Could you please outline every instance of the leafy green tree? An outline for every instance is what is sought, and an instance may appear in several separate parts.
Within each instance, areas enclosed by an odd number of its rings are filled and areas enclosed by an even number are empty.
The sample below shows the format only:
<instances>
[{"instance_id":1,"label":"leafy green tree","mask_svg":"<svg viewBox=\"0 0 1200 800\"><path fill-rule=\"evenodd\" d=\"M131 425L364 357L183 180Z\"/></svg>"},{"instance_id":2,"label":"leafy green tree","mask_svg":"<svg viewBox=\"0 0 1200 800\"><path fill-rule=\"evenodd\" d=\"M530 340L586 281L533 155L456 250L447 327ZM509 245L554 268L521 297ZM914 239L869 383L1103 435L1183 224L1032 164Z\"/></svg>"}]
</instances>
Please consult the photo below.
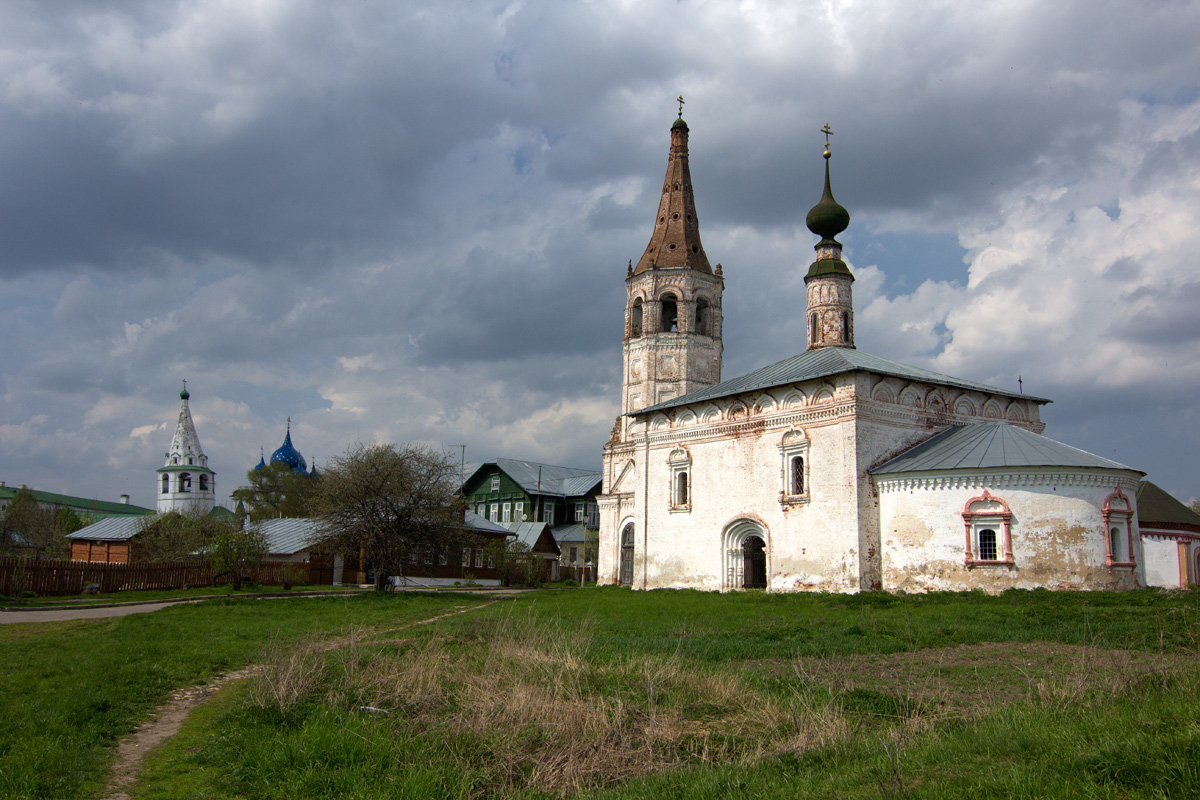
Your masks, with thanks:
<instances>
[{"instance_id":1,"label":"leafy green tree","mask_svg":"<svg viewBox=\"0 0 1200 800\"><path fill-rule=\"evenodd\" d=\"M63 507L55 510L53 524L55 534L60 537L65 536L78 530L90 523L91 519L85 515L78 514L74 509Z\"/></svg>"},{"instance_id":2,"label":"leafy green tree","mask_svg":"<svg viewBox=\"0 0 1200 800\"><path fill-rule=\"evenodd\" d=\"M333 546L344 553L362 553L365 569L375 572L375 589L384 590L388 575L400 574L403 557L414 549L455 544L462 533L464 504L459 492L459 464L447 454L435 451L425 445L359 444L330 462L320 482L317 505Z\"/></svg>"},{"instance_id":3,"label":"leafy green tree","mask_svg":"<svg viewBox=\"0 0 1200 800\"><path fill-rule=\"evenodd\" d=\"M272 463L261 469L251 469L247 474L248 484L235 490L232 494L234 500L242 504L252 521L282 517L293 518L307 518L317 515L315 506L323 476L298 473L286 464Z\"/></svg>"},{"instance_id":4,"label":"leafy green tree","mask_svg":"<svg viewBox=\"0 0 1200 800\"><path fill-rule=\"evenodd\" d=\"M485 548L495 559L501 584L505 586L535 586L537 582L537 564L539 557L533 553L529 545L514 539L507 539L494 542Z\"/></svg>"},{"instance_id":5,"label":"leafy green tree","mask_svg":"<svg viewBox=\"0 0 1200 800\"><path fill-rule=\"evenodd\" d=\"M260 568L267 553L266 539L261 533L250 530L240 530L224 524L215 534L207 548L208 561L212 566L215 577L228 577L235 591L251 580Z\"/></svg>"},{"instance_id":6,"label":"leafy green tree","mask_svg":"<svg viewBox=\"0 0 1200 800\"><path fill-rule=\"evenodd\" d=\"M132 560L145 562L170 561L204 555L220 533L238 530L230 525L203 514L183 514L174 511L145 518L136 537L132 552Z\"/></svg>"},{"instance_id":7,"label":"leafy green tree","mask_svg":"<svg viewBox=\"0 0 1200 800\"><path fill-rule=\"evenodd\" d=\"M42 505L31 491L19 488L9 503L0 522L4 539L0 544L9 553L36 557L47 556L56 557L66 555L67 543L55 530L55 511Z\"/></svg>"}]
</instances>

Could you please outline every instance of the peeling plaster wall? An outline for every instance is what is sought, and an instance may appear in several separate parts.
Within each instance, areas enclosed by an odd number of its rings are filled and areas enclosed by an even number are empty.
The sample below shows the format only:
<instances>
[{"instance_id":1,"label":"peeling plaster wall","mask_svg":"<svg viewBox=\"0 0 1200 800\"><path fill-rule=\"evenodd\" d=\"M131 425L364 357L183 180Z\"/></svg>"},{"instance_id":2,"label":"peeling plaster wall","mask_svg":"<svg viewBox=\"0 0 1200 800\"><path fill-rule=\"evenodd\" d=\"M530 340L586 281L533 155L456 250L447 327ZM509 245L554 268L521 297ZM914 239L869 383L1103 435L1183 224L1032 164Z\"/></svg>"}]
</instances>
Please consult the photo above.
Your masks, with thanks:
<instances>
[{"instance_id":1,"label":"peeling plaster wall","mask_svg":"<svg viewBox=\"0 0 1200 800\"><path fill-rule=\"evenodd\" d=\"M972 476L959 472L880 480L879 493L884 589L909 591L982 589L994 593L1010 588L1093 589L1128 589L1145 585L1144 558L1135 522L1133 532L1135 568L1107 566L1106 531L1102 510L1106 497L1119 485L1127 497L1135 497L1138 474L1122 470L1036 471L994 470ZM966 532L962 512L967 501L980 496L985 488L1008 504L1012 514L1011 536L1014 565L967 566L964 562L966 553Z\"/></svg>"}]
</instances>

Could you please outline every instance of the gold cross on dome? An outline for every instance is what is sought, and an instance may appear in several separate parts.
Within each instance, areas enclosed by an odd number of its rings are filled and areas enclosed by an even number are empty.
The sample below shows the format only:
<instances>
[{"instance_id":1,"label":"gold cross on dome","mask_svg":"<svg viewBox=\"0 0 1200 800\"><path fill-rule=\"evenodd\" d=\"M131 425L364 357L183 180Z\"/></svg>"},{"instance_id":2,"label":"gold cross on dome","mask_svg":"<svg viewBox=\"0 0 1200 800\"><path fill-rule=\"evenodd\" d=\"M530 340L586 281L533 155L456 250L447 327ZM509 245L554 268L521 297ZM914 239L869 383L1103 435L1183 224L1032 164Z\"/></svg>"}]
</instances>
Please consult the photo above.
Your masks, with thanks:
<instances>
[{"instance_id":1,"label":"gold cross on dome","mask_svg":"<svg viewBox=\"0 0 1200 800\"><path fill-rule=\"evenodd\" d=\"M682 108L685 102L683 97L681 95L677 97L677 101L679 105L679 109L678 114L679 118L682 118Z\"/></svg>"},{"instance_id":2,"label":"gold cross on dome","mask_svg":"<svg viewBox=\"0 0 1200 800\"><path fill-rule=\"evenodd\" d=\"M825 146L827 150L830 144L829 140L829 136L833 135L834 132L831 129L827 122L819 131L825 134Z\"/></svg>"}]
</instances>

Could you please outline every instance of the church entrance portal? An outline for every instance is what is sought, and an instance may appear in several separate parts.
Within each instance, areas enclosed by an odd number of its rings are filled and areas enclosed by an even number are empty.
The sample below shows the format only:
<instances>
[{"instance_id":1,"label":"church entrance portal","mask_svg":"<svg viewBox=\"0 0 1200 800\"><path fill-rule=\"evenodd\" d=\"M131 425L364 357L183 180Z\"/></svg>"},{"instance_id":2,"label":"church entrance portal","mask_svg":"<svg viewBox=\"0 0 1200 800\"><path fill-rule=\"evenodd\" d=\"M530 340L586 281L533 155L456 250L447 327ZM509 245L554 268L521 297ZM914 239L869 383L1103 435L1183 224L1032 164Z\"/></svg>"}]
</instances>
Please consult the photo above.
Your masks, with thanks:
<instances>
[{"instance_id":1,"label":"church entrance portal","mask_svg":"<svg viewBox=\"0 0 1200 800\"><path fill-rule=\"evenodd\" d=\"M627 524L622 532L621 539L620 567L618 580L621 586L631 586L633 581L634 532L634 524Z\"/></svg>"},{"instance_id":2,"label":"church entrance portal","mask_svg":"<svg viewBox=\"0 0 1200 800\"><path fill-rule=\"evenodd\" d=\"M743 588L750 589L765 589L767 585L765 544L762 538L755 536L748 536L743 544L744 581Z\"/></svg>"}]
</instances>

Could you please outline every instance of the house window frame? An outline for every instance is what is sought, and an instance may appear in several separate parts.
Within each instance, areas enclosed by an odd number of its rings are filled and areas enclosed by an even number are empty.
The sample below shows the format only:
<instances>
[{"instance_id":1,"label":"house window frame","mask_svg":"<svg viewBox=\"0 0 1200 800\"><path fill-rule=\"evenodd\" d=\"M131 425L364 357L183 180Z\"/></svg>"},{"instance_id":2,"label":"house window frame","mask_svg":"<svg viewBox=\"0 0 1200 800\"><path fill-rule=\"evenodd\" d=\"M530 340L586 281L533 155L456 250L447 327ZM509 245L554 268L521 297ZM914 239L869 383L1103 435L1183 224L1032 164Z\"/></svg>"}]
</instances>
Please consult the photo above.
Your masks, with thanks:
<instances>
[{"instance_id":1,"label":"house window frame","mask_svg":"<svg viewBox=\"0 0 1200 800\"><path fill-rule=\"evenodd\" d=\"M500 487L500 478L499 474L492 474L490 481L490 490L494 492L499 491Z\"/></svg>"},{"instance_id":2,"label":"house window frame","mask_svg":"<svg viewBox=\"0 0 1200 800\"><path fill-rule=\"evenodd\" d=\"M586 502L575 502L575 522L582 522L586 520Z\"/></svg>"},{"instance_id":3,"label":"house window frame","mask_svg":"<svg viewBox=\"0 0 1200 800\"><path fill-rule=\"evenodd\" d=\"M514 506L513 511L514 519L519 522L525 522L524 509L524 505L523 501L517 501L513 504Z\"/></svg>"},{"instance_id":4,"label":"house window frame","mask_svg":"<svg viewBox=\"0 0 1200 800\"><path fill-rule=\"evenodd\" d=\"M464 547L462 550L462 567L466 568L470 568L471 558L471 553L472 549L469 547Z\"/></svg>"},{"instance_id":5,"label":"house window frame","mask_svg":"<svg viewBox=\"0 0 1200 800\"><path fill-rule=\"evenodd\" d=\"M1134 569L1137 565L1134 548L1133 523L1134 511L1133 504L1118 485L1105 499L1102 509L1104 524L1104 536L1106 551L1106 567L1110 573L1115 569ZM1116 559L1112 545L1112 529L1118 529L1118 536L1123 528L1127 560L1121 561ZM1119 503L1124 508L1118 507Z\"/></svg>"},{"instance_id":6,"label":"house window frame","mask_svg":"<svg viewBox=\"0 0 1200 800\"><path fill-rule=\"evenodd\" d=\"M438 566L448 566L448 548L444 545L438 547Z\"/></svg>"},{"instance_id":7,"label":"house window frame","mask_svg":"<svg viewBox=\"0 0 1200 800\"><path fill-rule=\"evenodd\" d=\"M783 507L806 504L811 500L811 460L809 456L811 441L802 429L793 429L785 433L778 446L781 457L781 488L779 492L779 501ZM795 458L802 459L802 486L800 492L795 492L792 477L792 465Z\"/></svg>"},{"instance_id":8,"label":"house window frame","mask_svg":"<svg viewBox=\"0 0 1200 800\"><path fill-rule=\"evenodd\" d=\"M499 512L499 502L493 502L489 504L489 514L487 518L489 521L498 522Z\"/></svg>"},{"instance_id":9,"label":"house window frame","mask_svg":"<svg viewBox=\"0 0 1200 800\"><path fill-rule=\"evenodd\" d=\"M1006 501L985 489L981 495L968 499L963 508L962 517L964 522L965 540L964 565L969 569L980 567L1003 567L1011 569L1015 567L1015 559L1013 554L1011 530L1012 513ZM997 534L997 559L984 559L979 556L979 533L989 529ZM976 510L972 508L977 505L987 506L987 508Z\"/></svg>"},{"instance_id":10,"label":"house window frame","mask_svg":"<svg viewBox=\"0 0 1200 800\"><path fill-rule=\"evenodd\" d=\"M484 564L484 553L482 548L475 548L474 565L476 569L482 569Z\"/></svg>"},{"instance_id":11,"label":"house window frame","mask_svg":"<svg viewBox=\"0 0 1200 800\"><path fill-rule=\"evenodd\" d=\"M668 508L671 513L690 513L693 507L694 493L694 483L692 471L692 458L687 448L680 446L672 450L667 460L669 472L668 501ZM681 483L684 488L681 492Z\"/></svg>"},{"instance_id":12,"label":"house window frame","mask_svg":"<svg viewBox=\"0 0 1200 800\"><path fill-rule=\"evenodd\" d=\"M501 523L508 523L512 522L512 502L503 502L501 510Z\"/></svg>"}]
</instances>

